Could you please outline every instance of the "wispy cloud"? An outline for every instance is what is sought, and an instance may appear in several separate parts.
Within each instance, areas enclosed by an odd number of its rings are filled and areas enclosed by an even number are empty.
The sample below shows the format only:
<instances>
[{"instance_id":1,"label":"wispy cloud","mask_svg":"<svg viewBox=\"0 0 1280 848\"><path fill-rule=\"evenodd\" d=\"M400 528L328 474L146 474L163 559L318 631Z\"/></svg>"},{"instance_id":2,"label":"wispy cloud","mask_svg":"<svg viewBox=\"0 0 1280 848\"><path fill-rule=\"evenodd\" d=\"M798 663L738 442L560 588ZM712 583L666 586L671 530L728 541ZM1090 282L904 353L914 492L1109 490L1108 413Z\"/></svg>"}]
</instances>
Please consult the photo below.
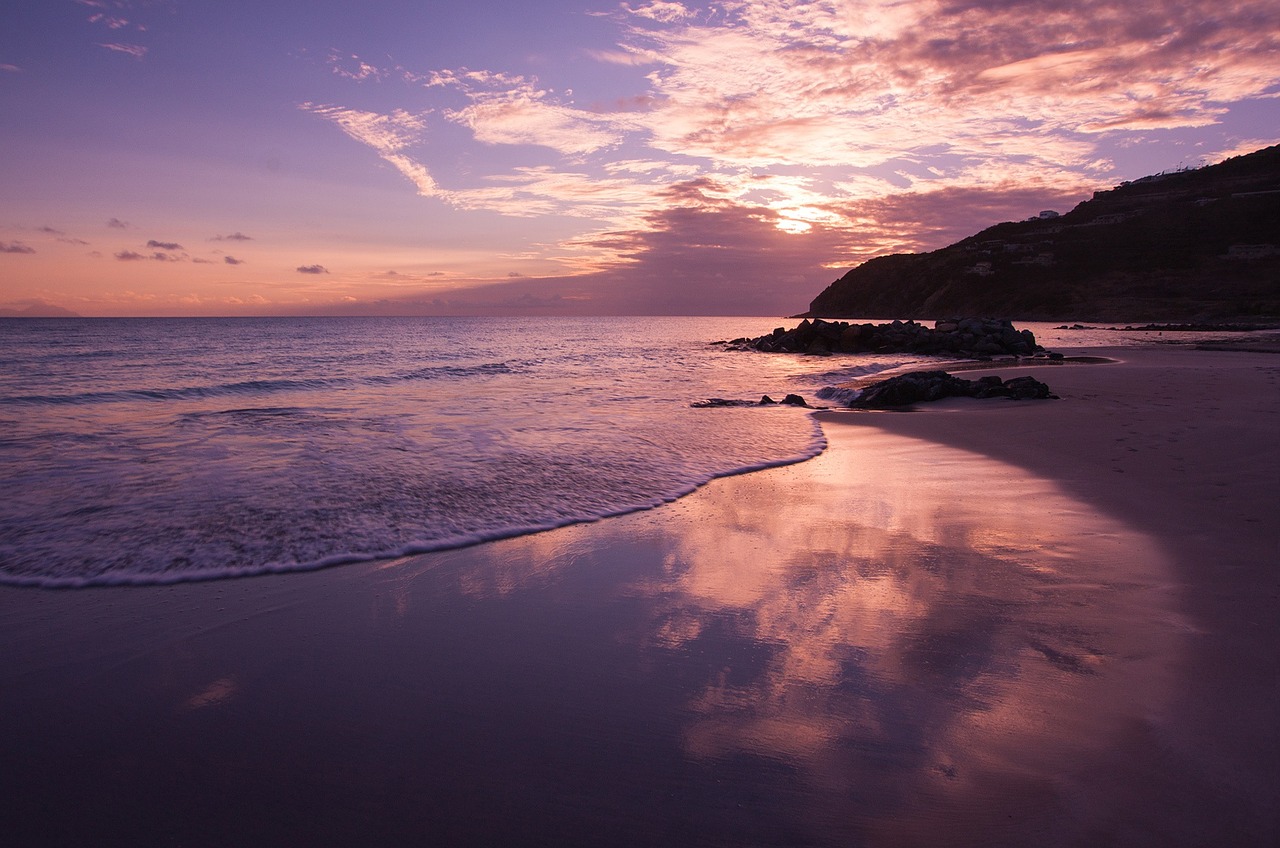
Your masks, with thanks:
<instances>
[{"instance_id":1,"label":"wispy cloud","mask_svg":"<svg viewBox=\"0 0 1280 848\"><path fill-rule=\"evenodd\" d=\"M230 265L239 265L244 264L245 260L240 259L233 257L229 255L225 255L223 259L223 263Z\"/></svg>"},{"instance_id":2,"label":"wispy cloud","mask_svg":"<svg viewBox=\"0 0 1280 848\"><path fill-rule=\"evenodd\" d=\"M125 18L105 13L99 13L91 16L88 20L92 23L99 23L112 30L119 30L128 28L130 24L129 20Z\"/></svg>"},{"instance_id":3,"label":"wispy cloud","mask_svg":"<svg viewBox=\"0 0 1280 848\"><path fill-rule=\"evenodd\" d=\"M0 242L0 253L9 254L32 254L36 253L35 249L21 242L16 241L14 242Z\"/></svg>"},{"instance_id":4,"label":"wispy cloud","mask_svg":"<svg viewBox=\"0 0 1280 848\"><path fill-rule=\"evenodd\" d=\"M183 249L181 244L174 242L163 242L155 240L149 240L145 245L149 248L168 251L175 251Z\"/></svg>"},{"instance_id":5,"label":"wispy cloud","mask_svg":"<svg viewBox=\"0 0 1280 848\"><path fill-rule=\"evenodd\" d=\"M1236 0L1211 6L1166 0L1085 0L1066 9L1056 0L993 3L976 0L896 0L852 5L755 0L724 3L725 17L712 23L681 20L677 26L654 28L649 20L631 26L631 40L666 60L649 76L664 104L647 117L655 144L661 149L755 167L784 163L813 165L880 164L940 139L949 154L980 162L1000 153L990 142L997 133L1053 142L1050 151L1025 153L1054 168L1081 166L1090 156L1062 156L1061 134L1198 126L1212 120L1218 104L1257 95L1276 83L1274 57L1280 10L1261 0Z\"/></svg>"},{"instance_id":6,"label":"wispy cloud","mask_svg":"<svg viewBox=\"0 0 1280 848\"><path fill-rule=\"evenodd\" d=\"M175 255L169 250L180 249L180 244L169 248L160 250L153 250L150 255L127 249L113 254L118 261L137 261L178 262L189 261L190 257L186 254ZM153 241L148 243L149 248L164 247L167 245Z\"/></svg>"},{"instance_id":7,"label":"wispy cloud","mask_svg":"<svg viewBox=\"0 0 1280 848\"><path fill-rule=\"evenodd\" d=\"M649 3L632 8L624 3L623 8L635 16L665 23L674 23L686 20L695 16L695 12L679 2L667 2L663 0L652 0Z\"/></svg>"},{"instance_id":8,"label":"wispy cloud","mask_svg":"<svg viewBox=\"0 0 1280 848\"><path fill-rule=\"evenodd\" d=\"M1280 143L1280 133L1278 135L1266 138L1254 138L1243 140L1234 140L1232 145L1216 152L1213 156L1209 157L1209 161L1220 161L1237 156L1244 155L1263 148L1272 146Z\"/></svg>"},{"instance_id":9,"label":"wispy cloud","mask_svg":"<svg viewBox=\"0 0 1280 848\"><path fill-rule=\"evenodd\" d=\"M363 60L357 54L344 54L334 50L328 54L326 61L332 72L336 75L346 79L361 82L372 80L381 81L393 75L393 71L386 69L381 69Z\"/></svg>"},{"instance_id":10,"label":"wispy cloud","mask_svg":"<svg viewBox=\"0 0 1280 848\"><path fill-rule=\"evenodd\" d=\"M127 229L131 226L129 223L118 218L112 217L106 223L106 227L114 229Z\"/></svg>"},{"instance_id":11,"label":"wispy cloud","mask_svg":"<svg viewBox=\"0 0 1280 848\"><path fill-rule=\"evenodd\" d=\"M237 231L227 235L216 235L210 238L211 241L248 241L253 240L251 236L246 235L238 231Z\"/></svg>"},{"instance_id":12,"label":"wispy cloud","mask_svg":"<svg viewBox=\"0 0 1280 848\"><path fill-rule=\"evenodd\" d=\"M148 48L140 45L115 42L109 43L98 43L97 46L102 47L108 50L128 55L136 59L141 60L148 53Z\"/></svg>"},{"instance_id":13,"label":"wispy cloud","mask_svg":"<svg viewBox=\"0 0 1280 848\"><path fill-rule=\"evenodd\" d=\"M382 114L333 106L303 103L300 108L332 121L353 139L368 146L416 186L419 194L429 197L438 195L441 191L425 166L406 154L405 150L420 142L419 134L426 128L422 117L403 110L397 110L389 114Z\"/></svg>"},{"instance_id":14,"label":"wispy cloud","mask_svg":"<svg viewBox=\"0 0 1280 848\"><path fill-rule=\"evenodd\" d=\"M311 265L300 266L295 269L299 273L313 275L328 274L329 272L325 266L318 264L313 264Z\"/></svg>"},{"instance_id":15,"label":"wispy cloud","mask_svg":"<svg viewBox=\"0 0 1280 848\"><path fill-rule=\"evenodd\" d=\"M567 155L587 154L619 144L632 124L628 119L580 110L558 102L548 92L523 79L518 87L496 92L464 88L472 103L464 108L445 111L445 118L469 128L477 141L485 144L526 145L545 147Z\"/></svg>"}]
</instances>

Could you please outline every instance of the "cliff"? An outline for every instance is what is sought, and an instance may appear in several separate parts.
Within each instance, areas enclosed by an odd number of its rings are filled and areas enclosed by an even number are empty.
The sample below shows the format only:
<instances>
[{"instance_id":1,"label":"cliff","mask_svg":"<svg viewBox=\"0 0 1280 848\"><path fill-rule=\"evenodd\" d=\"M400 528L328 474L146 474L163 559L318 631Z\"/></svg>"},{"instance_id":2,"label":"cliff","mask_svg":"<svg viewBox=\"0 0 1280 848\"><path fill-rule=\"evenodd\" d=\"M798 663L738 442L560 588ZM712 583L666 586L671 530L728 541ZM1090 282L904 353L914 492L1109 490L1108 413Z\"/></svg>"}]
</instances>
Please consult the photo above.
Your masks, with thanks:
<instances>
[{"instance_id":1,"label":"cliff","mask_svg":"<svg viewBox=\"0 0 1280 848\"><path fill-rule=\"evenodd\" d=\"M1176 321L1280 319L1280 149L1278 145L1211 166L1148 177L1100 192L1062 216L1048 214L1025 221L999 224L945 248L922 254L898 254L871 259L836 280L812 301L807 316L922 318L962 315L994 315L1021 320Z\"/></svg>"}]
</instances>

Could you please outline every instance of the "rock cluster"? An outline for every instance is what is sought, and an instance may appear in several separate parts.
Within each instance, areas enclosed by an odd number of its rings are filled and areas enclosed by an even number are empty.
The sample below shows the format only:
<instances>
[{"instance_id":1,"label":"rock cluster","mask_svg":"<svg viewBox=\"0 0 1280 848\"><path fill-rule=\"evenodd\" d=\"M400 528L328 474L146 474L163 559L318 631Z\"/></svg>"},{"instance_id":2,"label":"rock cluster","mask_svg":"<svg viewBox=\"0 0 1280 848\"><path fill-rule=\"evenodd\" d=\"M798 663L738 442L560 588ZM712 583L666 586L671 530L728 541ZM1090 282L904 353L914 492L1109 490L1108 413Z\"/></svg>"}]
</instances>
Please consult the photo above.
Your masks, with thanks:
<instances>
[{"instance_id":1,"label":"rock cluster","mask_svg":"<svg viewBox=\"0 0 1280 848\"><path fill-rule=\"evenodd\" d=\"M1018 377L1005 380L993 375L971 380L956 377L944 371L928 371L905 374L869 385L847 404L852 408L882 408L903 406L950 397L1030 399L1056 399L1046 384L1028 376ZM824 394L828 390L821 390L817 396L826 399L835 399L834 393Z\"/></svg>"},{"instance_id":2,"label":"rock cluster","mask_svg":"<svg viewBox=\"0 0 1280 848\"><path fill-rule=\"evenodd\" d=\"M695 408L762 406L768 406L783 405L809 408L809 406L802 396L795 394L787 394L782 401L777 401L765 394L759 401L736 400L719 398L711 398L705 401L694 402L690 405Z\"/></svg>"},{"instance_id":3,"label":"rock cluster","mask_svg":"<svg viewBox=\"0 0 1280 848\"><path fill-rule=\"evenodd\" d=\"M931 328L910 320L879 324L806 319L793 329L777 328L771 334L755 338L739 338L727 343L730 347L770 352L783 352L825 355L835 352L848 353L909 353L971 357L999 355L1030 356L1044 352L1029 330L1018 331L1009 320L983 318L941 319Z\"/></svg>"}]
</instances>

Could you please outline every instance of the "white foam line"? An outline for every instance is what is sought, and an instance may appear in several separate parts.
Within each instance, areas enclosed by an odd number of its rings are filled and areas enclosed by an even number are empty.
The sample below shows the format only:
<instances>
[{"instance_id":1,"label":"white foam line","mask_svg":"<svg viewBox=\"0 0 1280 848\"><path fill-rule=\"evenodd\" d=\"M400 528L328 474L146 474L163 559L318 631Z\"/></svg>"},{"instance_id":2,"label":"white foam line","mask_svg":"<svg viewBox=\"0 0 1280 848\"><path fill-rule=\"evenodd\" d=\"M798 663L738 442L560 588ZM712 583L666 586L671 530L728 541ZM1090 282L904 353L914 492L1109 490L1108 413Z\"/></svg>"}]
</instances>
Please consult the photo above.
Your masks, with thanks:
<instances>
[{"instance_id":1,"label":"white foam line","mask_svg":"<svg viewBox=\"0 0 1280 848\"><path fill-rule=\"evenodd\" d=\"M331 567L459 549L484 543L539 533L574 525L593 523L605 519L649 510L677 501L715 480L799 463L817 457L827 449L828 441L820 423L812 411L809 415L815 436L808 450L786 458L751 464L704 476L672 494L657 497L648 502L590 516L570 518L558 521L495 529L491 532L460 535L428 542L410 543L395 549L369 553L342 553L303 563L269 563L259 566L166 573L120 573L90 577L27 576L0 573L0 585L28 588L57 589L75 589L171 585L267 575L314 571Z\"/></svg>"}]
</instances>

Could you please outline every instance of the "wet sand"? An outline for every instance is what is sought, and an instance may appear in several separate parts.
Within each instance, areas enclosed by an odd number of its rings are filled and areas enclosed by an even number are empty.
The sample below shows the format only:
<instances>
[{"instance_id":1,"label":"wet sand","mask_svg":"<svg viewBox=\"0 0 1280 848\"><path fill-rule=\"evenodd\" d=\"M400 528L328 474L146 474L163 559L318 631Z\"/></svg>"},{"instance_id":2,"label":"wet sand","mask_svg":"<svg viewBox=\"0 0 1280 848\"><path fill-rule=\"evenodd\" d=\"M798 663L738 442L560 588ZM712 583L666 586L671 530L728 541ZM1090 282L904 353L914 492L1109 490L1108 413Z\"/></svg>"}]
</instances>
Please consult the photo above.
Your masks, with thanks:
<instances>
[{"instance_id":1,"label":"wet sand","mask_svg":"<svg viewBox=\"0 0 1280 848\"><path fill-rule=\"evenodd\" d=\"M718 481L661 509L452 552L308 573L164 587L53 591L0 588L0 710L6 830L14 844L1042 845L1272 845L1279 834L1277 749L1280 359L1265 354L1123 349L1120 364L1044 368L1037 372L1063 399L1055 402L950 401L913 413L823 413L830 450L811 462Z\"/></svg>"},{"instance_id":2,"label":"wet sand","mask_svg":"<svg viewBox=\"0 0 1280 848\"><path fill-rule=\"evenodd\" d=\"M1092 349L1082 352L1119 359L1116 365L1050 367L1033 371L1063 399L1045 404L990 404L966 400L945 401L914 413L833 416L828 419L881 429L975 452L1058 482L1065 491L1159 542L1169 559L1178 605L1190 630L1175 666L1176 690L1167 712L1154 726L1137 723L1118 743L1126 761L1116 774L1097 773L1115 808L1099 831L1122 843L1267 845L1280 839L1280 585L1280 358L1257 351L1202 351L1172 345L1154 349ZM1147 841L1143 834L1163 834Z\"/></svg>"}]
</instances>

